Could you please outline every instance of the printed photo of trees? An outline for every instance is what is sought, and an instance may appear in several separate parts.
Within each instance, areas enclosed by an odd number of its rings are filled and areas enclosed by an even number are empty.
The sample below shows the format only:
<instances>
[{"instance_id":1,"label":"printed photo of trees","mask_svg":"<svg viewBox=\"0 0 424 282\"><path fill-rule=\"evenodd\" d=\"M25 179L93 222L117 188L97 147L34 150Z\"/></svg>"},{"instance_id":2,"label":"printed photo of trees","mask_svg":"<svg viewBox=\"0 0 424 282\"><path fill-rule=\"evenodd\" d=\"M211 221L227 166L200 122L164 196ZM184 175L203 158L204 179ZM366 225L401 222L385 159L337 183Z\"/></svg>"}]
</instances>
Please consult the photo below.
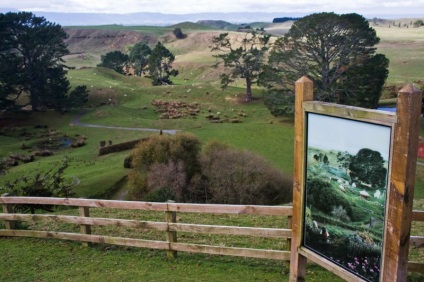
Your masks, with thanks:
<instances>
[{"instance_id":1,"label":"printed photo of trees","mask_svg":"<svg viewBox=\"0 0 424 282\"><path fill-rule=\"evenodd\" d=\"M304 245L325 258L368 281L379 281L380 271L384 230L387 183L389 167L391 128L387 126L310 113L308 113L307 140L306 180Z\"/></svg>"}]
</instances>

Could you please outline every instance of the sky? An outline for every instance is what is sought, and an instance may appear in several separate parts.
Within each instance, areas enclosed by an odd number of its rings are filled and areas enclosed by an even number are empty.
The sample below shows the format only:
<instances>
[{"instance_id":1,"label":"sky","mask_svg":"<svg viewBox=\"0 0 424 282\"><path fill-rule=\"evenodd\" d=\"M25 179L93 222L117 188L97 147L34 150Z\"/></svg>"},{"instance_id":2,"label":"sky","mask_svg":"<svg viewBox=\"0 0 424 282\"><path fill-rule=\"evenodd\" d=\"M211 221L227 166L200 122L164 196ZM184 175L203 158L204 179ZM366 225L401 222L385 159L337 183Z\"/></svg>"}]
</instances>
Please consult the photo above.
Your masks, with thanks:
<instances>
[{"instance_id":1,"label":"sky","mask_svg":"<svg viewBox=\"0 0 424 282\"><path fill-rule=\"evenodd\" d=\"M261 1L255 0L168 0L69 0L65 1L61 0L0 0L0 8L5 8L36 12L57 12L112 13L116 13L120 14L140 12L157 12L167 14L179 14L213 12L267 12L271 13L278 12L284 16L288 16L292 13L298 13L307 14L319 12L325 12L348 13L354 12L366 16L379 16L390 15L413 16L424 17L424 0L360 0L356 1L346 0L264 0Z\"/></svg>"},{"instance_id":2,"label":"sky","mask_svg":"<svg viewBox=\"0 0 424 282\"><path fill-rule=\"evenodd\" d=\"M351 155L356 155L360 149L365 148L380 152L384 160L388 160L389 156L391 141L391 127L356 121L316 114L308 114L308 146L326 150L348 151Z\"/></svg>"}]
</instances>

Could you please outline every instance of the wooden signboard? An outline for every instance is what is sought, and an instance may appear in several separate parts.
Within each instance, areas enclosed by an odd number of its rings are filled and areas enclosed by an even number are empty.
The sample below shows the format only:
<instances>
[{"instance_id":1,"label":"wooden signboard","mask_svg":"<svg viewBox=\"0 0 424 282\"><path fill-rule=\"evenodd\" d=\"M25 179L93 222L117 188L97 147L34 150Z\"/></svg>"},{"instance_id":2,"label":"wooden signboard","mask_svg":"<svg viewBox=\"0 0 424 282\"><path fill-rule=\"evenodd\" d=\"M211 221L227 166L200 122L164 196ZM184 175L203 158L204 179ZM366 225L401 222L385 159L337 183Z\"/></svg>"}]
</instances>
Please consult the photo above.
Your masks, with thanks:
<instances>
[{"instance_id":1,"label":"wooden signboard","mask_svg":"<svg viewBox=\"0 0 424 282\"><path fill-rule=\"evenodd\" d=\"M306 277L306 263L309 259L348 281L406 281L407 265L418 141L419 123L421 108L421 92L412 85L408 85L399 92L396 113L392 113L313 101L313 84L308 78L302 77L296 84L295 125L295 153L292 234L291 265L290 281L304 281Z\"/></svg>"}]
</instances>

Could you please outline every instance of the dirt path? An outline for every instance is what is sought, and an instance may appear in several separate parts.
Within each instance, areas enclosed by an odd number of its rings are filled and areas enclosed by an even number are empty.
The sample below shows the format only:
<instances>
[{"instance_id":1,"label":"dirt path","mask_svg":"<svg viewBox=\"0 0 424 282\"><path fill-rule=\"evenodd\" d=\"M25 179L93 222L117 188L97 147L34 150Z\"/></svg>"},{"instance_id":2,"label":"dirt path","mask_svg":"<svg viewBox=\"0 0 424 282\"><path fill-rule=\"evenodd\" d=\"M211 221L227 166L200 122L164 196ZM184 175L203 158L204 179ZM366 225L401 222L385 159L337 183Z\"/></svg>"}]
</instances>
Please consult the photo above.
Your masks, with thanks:
<instances>
[{"instance_id":1,"label":"dirt path","mask_svg":"<svg viewBox=\"0 0 424 282\"><path fill-rule=\"evenodd\" d=\"M79 118L87 112L86 108L79 113L72 118L71 124L75 126L87 127L96 128L103 128L110 129L123 130L144 131L158 132L162 131L160 129L144 128L123 127L117 126L109 126L94 124L80 123ZM162 130L163 134L164 133L170 134L173 135L180 130Z\"/></svg>"}]
</instances>

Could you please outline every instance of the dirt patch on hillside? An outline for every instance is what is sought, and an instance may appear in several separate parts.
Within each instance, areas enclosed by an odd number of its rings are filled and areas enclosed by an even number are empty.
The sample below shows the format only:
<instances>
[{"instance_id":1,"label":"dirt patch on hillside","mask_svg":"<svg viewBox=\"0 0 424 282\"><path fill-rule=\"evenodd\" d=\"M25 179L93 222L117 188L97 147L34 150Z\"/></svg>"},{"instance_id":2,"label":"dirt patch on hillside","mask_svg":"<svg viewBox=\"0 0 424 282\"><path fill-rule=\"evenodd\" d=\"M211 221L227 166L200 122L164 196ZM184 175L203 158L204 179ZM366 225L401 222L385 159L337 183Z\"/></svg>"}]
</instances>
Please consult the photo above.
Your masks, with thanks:
<instances>
[{"instance_id":1,"label":"dirt patch on hillside","mask_svg":"<svg viewBox=\"0 0 424 282\"><path fill-rule=\"evenodd\" d=\"M69 36L65 41L68 46L69 51L72 53L81 53L87 51L91 51L95 50L96 53L105 53L117 50L125 51L125 46L142 41L153 44L155 44L157 40L155 36L140 33L135 31L121 30L108 30L86 29L65 29L65 30Z\"/></svg>"}]
</instances>

